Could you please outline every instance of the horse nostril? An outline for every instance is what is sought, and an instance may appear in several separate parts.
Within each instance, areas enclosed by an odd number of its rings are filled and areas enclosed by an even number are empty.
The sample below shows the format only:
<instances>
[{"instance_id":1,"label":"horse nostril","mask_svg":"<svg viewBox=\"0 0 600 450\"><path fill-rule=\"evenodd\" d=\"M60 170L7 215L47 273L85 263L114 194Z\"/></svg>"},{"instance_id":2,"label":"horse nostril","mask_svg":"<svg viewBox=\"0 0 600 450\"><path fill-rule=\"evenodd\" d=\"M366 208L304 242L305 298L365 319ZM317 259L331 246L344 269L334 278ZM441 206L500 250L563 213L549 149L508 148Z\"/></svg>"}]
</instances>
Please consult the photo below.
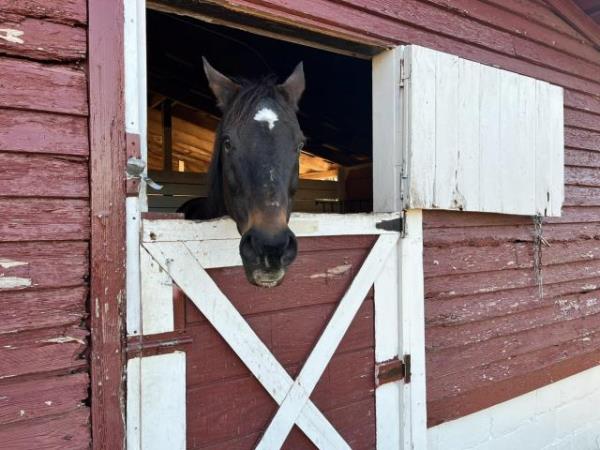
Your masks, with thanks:
<instances>
[{"instance_id":1,"label":"horse nostril","mask_svg":"<svg viewBox=\"0 0 600 450\"><path fill-rule=\"evenodd\" d=\"M246 232L242 237L239 248L240 250L240 254L242 258L251 261L257 262L259 258L259 254L255 247L255 239L252 238L252 232Z\"/></svg>"},{"instance_id":2,"label":"horse nostril","mask_svg":"<svg viewBox=\"0 0 600 450\"><path fill-rule=\"evenodd\" d=\"M282 254L280 260L281 260L281 264L285 267L289 265L293 262L297 255L297 240L294 234L291 230L288 230L287 242L285 246Z\"/></svg>"}]
</instances>

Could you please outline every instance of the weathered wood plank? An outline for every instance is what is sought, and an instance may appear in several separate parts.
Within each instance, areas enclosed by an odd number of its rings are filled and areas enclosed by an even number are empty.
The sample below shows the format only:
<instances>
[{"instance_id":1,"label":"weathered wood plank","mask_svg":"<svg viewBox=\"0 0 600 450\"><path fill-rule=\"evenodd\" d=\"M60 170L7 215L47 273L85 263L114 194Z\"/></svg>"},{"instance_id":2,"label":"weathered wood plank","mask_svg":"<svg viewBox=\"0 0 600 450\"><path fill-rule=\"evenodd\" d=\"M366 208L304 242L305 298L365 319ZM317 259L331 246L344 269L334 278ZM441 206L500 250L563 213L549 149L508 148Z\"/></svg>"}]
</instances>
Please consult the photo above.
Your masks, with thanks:
<instances>
[{"instance_id":1,"label":"weathered wood plank","mask_svg":"<svg viewBox=\"0 0 600 450\"><path fill-rule=\"evenodd\" d=\"M592 113L575 109L570 107L566 107L564 113L565 125L579 128L583 128L592 131L600 131L600 116L596 113Z\"/></svg>"},{"instance_id":2,"label":"weathered wood plank","mask_svg":"<svg viewBox=\"0 0 600 450\"><path fill-rule=\"evenodd\" d=\"M449 3L443 0L432 0L441 9L445 9L459 15L482 21L487 26L497 27L519 37L525 36L529 39L545 46L552 42L552 47L567 54L576 55L590 62L600 63L600 56L586 40L574 30L550 12L532 2L528 2L493 0L487 2L467 0L460 0ZM518 5L523 5L519 10Z\"/></svg>"},{"instance_id":3,"label":"weathered wood plank","mask_svg":"<svg viewBox=\"0 0 600 450\"><path fill-rule=\"evenodd\" d=\"M576 186L583 186L600 187L600 172L597 168L579 167L572 167L570 166L565 168L565 180L569 185Z\"/></svg>"},{"instance_id":4,"label":"weathered wood plank","mask_svg":"<svg viewBox=\"0 0 600 450\"><path fill-rule=\"evenodd\" d=\"M591 167L600 168L600 152L592 151L587 151L578 149L566 148L565 151L565 163L567 166L586 167Z\"/></svg>"},{"instance_id":5,"label":"weathered wood plank","mask_svg":"<svg viewBox=\"0 0 600 450\"><path fill-rule=\"evenodd\" d=\"M59 414L64 414L81 408L87 398L87 393L89 386L89 377L87 373L80 373L76 374L43 379L5 384L0 388L2 395L0 399L0 424L2 425L34 419L46 416L53 416Z\"/></svg>"},{"instance_id":6,"label":"weathered wood plank","mask_svg":"<svg viewBox=\"0 0 600 450\"><path fill-rule=\"evenodd\" d=\"M544 299L540 298L538 286L534 286L473 296L454 297L441 300L433 298L427 300L426 305L427 316L426 321L428 327L456 325L488 320L544 307L544 305L560 300L560 296L575 296L581 293L585 294L600 289L600 283L596 278L585 279L544 285Z\"/></svg>"},{"instance_id":7,"label":"weathered wood plank","mask_svg":"<svg viewBox=\"0 0 600 450\"><path fill-rule=\"evenodd\" d=\"M504 357L495 361L486 363L475 369L470 367L459 374L449 374L437 377L435 388L429 390L428 397L432 403L444 397L449 397L449 393L456 394L462 392L496 384L504 380L520 376L522 377L543 367L549 368L554 364L566 359L576 359L579 355L596 350L600 336L597 332L597 328L593 331L586 327L582 327L580 332L576 330L577 325L560 323L555 326L545 328L548 333L548 345L545 345L546 340L535 339L524 342L527 333L523 333L510 342L515 346L522 344L523 352L517 352L509 358ZM452 359L448 359L445 363L449 366L455 367L447 363ZM479 348L484 349L484 345L480 343ZM599 326L596 318L595 327ZM510 347L506 352L511 352ZM560 336L564 333L564 339Z\"/></svg>"},{"instance_id":8,"label":"weathered wood plank","mask_svg":"<svg viewBox=\"0 0 600 450\"><path fill-rule=\"evenodd\" d=\"M596 131L591 131L567 126L565 129L565 133L564 137L566 146L586 150L597 151L600 147L600 132Z\"/></svg>"},{"instance_id":9,"label":"weathered wood plank","mask_svg":"<svg viewBox=\"0 0 600 450\"><path fill-rule=\"evenodd\" d=\"M53 450L79 450L89 448L90 438L90 412L88 407L82 407L71 413L24 422L0 428L0 441L2 445L13 450L30 450L34 448Z\"/></svg>"},{"instance_id":10,"label":"weathered wood plank","mask_svg":"<svg viewBox=\"0 0 600 450\"><path fill-rule=\"evenodd\" d=\"M528 242L508 242L495 246L458 246L438 248L429 246L424 253L424 269L426 278L456 274L497 271L533 267L534 261L534 249L532 244ZM542 262L545 268L552 265L598 259L600 259L600 242L592 241L575 241L573 242L557 242L553 243L542 251Z\"/></svg>"},{"instance_id":11,"label":"weathered wood plank","mask_svg":"<svg viewBox=\"0 0 600 450\"><path fill-rule=\"evenodd\" d=\"M85 286L59 289L33 290L3 292L0 302L0 334L11 333L44 328L79 324L87 315L87 295L88 291Z\"/></svg>"},{"instance_id":12,"label":"weathered wood plank","mask_svg":"<svg viewBox=\"0 0 600 450\"><path fill-rule=\"evenodd\" d=\"M425 286L427 298L446 298L454 296L473 295L490 292L494 292L536 285L535 272L531 269L516 269L497 272L489 272L482 276L482 274L461 274L437 277L429 279ZM556 283L581 279L588 279L600 275L600 260L585 261L544 267L544 283Z\"/></svg>"},{"instance_id":13,"label":"weathered wood plank","mask_svg":"<svg viewBox=\"0 0 600 450\"><path fill-rule=\"evenodd\" d=\"M431 352L431 357L436 359L436 363L442 366L447 364L446 357L438 354L434 357L433 353L446 349L459 347L464 349L468 345L474 345L490 339L502 338L506 341L512 341L517 333L529 332L533 329L540 328L540 332L544 331L544 336L550 338L551 336L544 327L566 321L578 321L584 325L588 316L600 313L600 291L596 290L583 294L578 294L552 299L542 300L539 308L523 312L462 325L454 325L449 330L446 324L434 327L428 327L426 334L426 341ZM475 363L479 365L483 361L477 347L472 347ZM471 352L465 351L463 356L451 351L447 356L455 361L458 357L465 359ZM441 368L438 374L442 375L447 368ZM461 361L460 366L465 368L465 361ZM495 353L494 359L500 353ZM503 349L502 354L507 353ZM511 351L511 356L515 353Z\"/></svg>"},{"instance_id":14,"label":"weathered wood plank","mask_svg":"<svg viewBox=\"0 0 600 450\"><path fill-rule=\"evenodd\" d=\"M51 199L29 198L0 198L0 241L31 241L64 240L88 240L90 235L89 201L81 199Z\"/></svg>"},{"instance_id":15,"label":"weathered wood plank","mask_svg":"<svg viewBox=\"0 0 600 450\"><path fill-rule=\"evenodd\" d=\"M23 197L52 197L85 198L89 196L88 166L86 161L81 158L43 155L33 155L13 153L0 153L0 165L3 169L3 175L0 179L0 191L4 196Z\"/></svg>"},{"instance_id":16,"label":"weathered wood plank","mask_svg":"<svg viewBox=\"0 0 600 450\"><path fill-rule=\"evenodd\" d=\"M580 206L584 207L591 206L600 206L600 188L573 186L565 186L565 205L572 206Z\"/></svg>"},{"instance_id":17,"label":"weathered wood plank","mask_svg":"<svg viewBox=\"0 0 600 450\"><path fill-rule=\"evenodd\" d=\"M6 55L46 61L75 61L82 60L86 57L87 45L87 36L86 29L81 27L47 21L42 19L33 18L1 11L0 16L0 28L10 30L15 39L0 39L0 55Z\"/></svg>"},{"instance_id":18,"label":"weathered wood plank","mask_svg":"<svg viewBox=\"0 0 600 450\"><path fill-rule=\"evenodd\" d=\"M125 23L124 2L119 0L88 2L89 26L88 71L90 116L89 120L91 224L90 261L90 308L92 312L90 323L92 349L90 357L91 385L92 449L122 449L125 443L124 378L125 356L123 350L125 295L126 228L125 207L126 191L125 174L127 155L125 134L126 130L124 96L125 63L124 58L124 37Z\"/></svg>"},{"instance_id":19,"label":"weathered wood plank","mask_svg":"<svg viewBox=\"0 0 600 450\"><path fill-rule=\"evenodd\" d=\"M88 275L89 263L88 242L75 242L38 242L16 243L0 243L0 291L29 288L53 288L73 286L80 286L84 284Z\"/></svg>"},{"instance_id":20,"label":"weathered wood plank","mask_svg":"<svg viewBox=\"0 0 600 450\"><path fill-rule=\"evenodd\" d=\"M84 353L88 347L86 342L89 332L77 325L68 327L47 329L18 334L4 335L0 337L0 381L26 375L43 374L48 372L57 373L69 373L74 370L83 369L88 366Z\"/></svg>"},{"instance_id":21,"label":"weathered wood plank","mask_svg":"<svg viewBox=\"0 0 600 450\"><path fill-rule=\"evenodd\" d=\"M534 230L532 226L496 226L494 227L484 227L450 228L442 232L441 229L425 229L424 234L426 246L447 246L459 243L472 246L491 245L502 242L533 242L534 236ZM543 232L545 239L552 241L569 241L595 239L600 235L600 223L596 222L583 223L554 223L543 226Z\"/></svg>"},{"instance_id":22,"label":"weathered wood plank","mask_svg":"<svg viewBox=\"0 0 600 450\"><path fill-rule=\"evenodd\" d=\"M528 392L600 364L600 353L597 349L581 351L581 346L579 342L574 342L569 346L547 349L537 354L532 358L535 362L535 367L531 367L524 374L487 384L475 389L469 389L463 393L434 400L428 403L429 418L428 422L430 426L486 408ZM570 354L570 358L564 358L564 354ZM521 363L517 359L516 364Z\"/></svg>"},{"instance_id":23,"label":"weathered wood plank","mask_svg":"<svg viewBox=\"0 0 600 450\"><path fill-rule=\"evenodd\" d=\"M85 25L87 18L87 4L85 0L57 0L50 2L42 0L0 0L0 10L9 13L18 14L22 16L38 18L63 23Z\"/></svg>"},{"instance_id":24,"label":"weathered wood plank","mask_svg":"<svg viewBox=\"0 0 600 450\"><path fill-rule=\"evenodd\" d=\"M39 112L0 109L0 150L12 152L50 153L66 155L76 155L87 156L89 151L87 119L83 117L77 117Z\"/></svg>"},{"instance_id":25,"label":"weathered wood plank","mask_svg":"<svg viewBox=\"0 0 600 450\"><path fill-rule=\"evenodd\" d=\"M41 64L36 62L5 58L0 58L0 73L3 73L3 81L0 85L0 107L7 108L18 108L78 115L86 116L88 112L87 99L87 88L86 75L82 70L71 67L57 65ZM18 114L14 110L12 114Z\"/></svg>"},{"instance_id":26,"label":"weathered wood plank","mask_svg":"<svg viewBox=\"0 0 600 450\"><path fill-rule=\"evenodd\" d=\"M442 230L433 230L433 228L457 228L488 227L512 225L517 225L532 226L532 218L523 216L507 215L484 213L473 213L436 210L424 211L424 228L428 229L432 233L442 232ZM574 223L597 222L600 212L600 208L587 206L583 207L579 206L567 206L563 208L563 215L559 218L545 218L543 223ZM587 195L594 195L590 192L594 192L592 188Z\"/></svg>"}]
</instances>

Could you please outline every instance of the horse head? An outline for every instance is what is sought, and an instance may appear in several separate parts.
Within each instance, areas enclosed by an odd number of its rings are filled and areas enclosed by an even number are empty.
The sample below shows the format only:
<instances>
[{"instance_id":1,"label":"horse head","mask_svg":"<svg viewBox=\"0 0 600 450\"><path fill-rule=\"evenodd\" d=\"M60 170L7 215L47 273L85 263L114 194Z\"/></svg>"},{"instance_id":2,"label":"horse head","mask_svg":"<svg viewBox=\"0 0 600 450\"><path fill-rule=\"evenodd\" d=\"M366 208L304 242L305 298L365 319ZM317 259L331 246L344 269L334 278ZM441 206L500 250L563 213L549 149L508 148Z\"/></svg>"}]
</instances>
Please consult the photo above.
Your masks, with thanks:
<instances>
[{"instance_id":1,"label":"horse head","mask_svg":"<svg viewBox=\"0 0 600 450\"><path fill-rule=\"evenodd\" d=\"M223 114L217 133L210 172L210 185L209 200L222 206L235 222L241 237L239 249L248 281L259 286L274 287L282 281L288 266L293 262L297 253L297 239L288 226L294 194L298 186L299 156L305 141L296 114L299 101L305 86L303 67L301 62L283 84L276 84L273 78L267 78L257 82L237 82L220 73L204 59L204 69L211 89Z\"/></svg>"}]
</instances>

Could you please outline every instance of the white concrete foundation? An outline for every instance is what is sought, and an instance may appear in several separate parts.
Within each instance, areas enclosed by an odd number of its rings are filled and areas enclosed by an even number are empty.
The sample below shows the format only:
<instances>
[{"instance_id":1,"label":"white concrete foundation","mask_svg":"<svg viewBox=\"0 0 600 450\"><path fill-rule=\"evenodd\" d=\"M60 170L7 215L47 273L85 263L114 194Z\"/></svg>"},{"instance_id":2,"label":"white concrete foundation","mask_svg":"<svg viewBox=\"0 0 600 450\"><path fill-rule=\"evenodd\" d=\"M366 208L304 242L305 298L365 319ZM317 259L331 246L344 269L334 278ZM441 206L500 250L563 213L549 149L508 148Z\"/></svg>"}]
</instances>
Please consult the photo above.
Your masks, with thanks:
<instances>
[{"instance_id":1,"label":"white concrete foundation","mask_svg":"<svg viewBox=\"0 0 600 450\"><path fill-rule=\"evenodd\" d=\"M428 450L596 450L600 450L600 366L593 368L513 399L459 419L433 427L428 430Z\"/></svg>"}]
</instances>

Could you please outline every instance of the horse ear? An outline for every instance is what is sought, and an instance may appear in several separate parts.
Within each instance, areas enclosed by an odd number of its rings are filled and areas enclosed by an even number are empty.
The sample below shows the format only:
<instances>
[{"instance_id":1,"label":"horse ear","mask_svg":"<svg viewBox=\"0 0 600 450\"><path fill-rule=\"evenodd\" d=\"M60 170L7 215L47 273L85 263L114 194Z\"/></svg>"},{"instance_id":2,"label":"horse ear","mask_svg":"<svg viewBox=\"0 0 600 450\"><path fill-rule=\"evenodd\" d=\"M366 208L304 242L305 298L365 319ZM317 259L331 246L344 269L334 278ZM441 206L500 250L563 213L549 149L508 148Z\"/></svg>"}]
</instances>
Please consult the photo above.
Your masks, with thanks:
<instances>
[{"instance_id":1,"label":"horse ear","mask_svg":"<svg viewBox=\"0 0 600 450\"><path fill-rule=\"evenodd\" d=\"M207 59L203 56L203 64L205 73L212 91L217 99L217 103L220 109L224 110L230 101L240 88L240 86L224 75L211 66Z\"/></svg>"},{"instance_id":2,"label":"horse ear","mask_svg":"<svg viewBox=\"0 0 600 450\"><path fill-rule=\"evenodd\" d=\"M296 67L292 73L287 79L284 83L279 86L282 91L297 110L299 101L305 88L305 79L303 67L303 63L301 61Z\"/></svg>"}]
</instances>

